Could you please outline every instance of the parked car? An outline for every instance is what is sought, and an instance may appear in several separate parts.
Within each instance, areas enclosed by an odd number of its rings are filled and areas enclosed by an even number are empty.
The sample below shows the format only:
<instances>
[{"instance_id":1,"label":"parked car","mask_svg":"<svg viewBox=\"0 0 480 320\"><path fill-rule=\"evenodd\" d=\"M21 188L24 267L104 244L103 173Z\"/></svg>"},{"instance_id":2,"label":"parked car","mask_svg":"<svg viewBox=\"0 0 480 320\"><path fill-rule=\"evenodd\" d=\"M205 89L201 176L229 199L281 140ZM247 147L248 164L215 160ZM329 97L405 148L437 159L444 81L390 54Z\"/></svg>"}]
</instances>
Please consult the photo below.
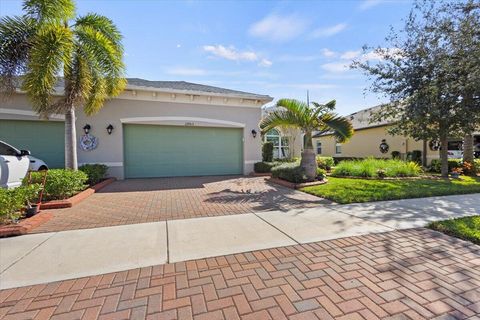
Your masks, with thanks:
<instances>
[{"instance_id":1,"label":"parked car","mask_svg":"<svg viewBox=\"0 0 480 320\"><path fill-rule=\"evenodd\" d=\"M46 163L42 160L34 157L30 155L28 157L30 161L29 168L30 171L39 171L48 170L48 167Z\"/></svg>"},{"instance_id":2,"label":"parked car","mask_svg":"<svg viewBox=\"0 0 480 320\"><path fill-rule=\"evenodd\" d=\"M30 163L30 159L28 157L31 153L27 150L19 150L12 146L0 140L0 187L5 188L14 188L20 186L24 177L25 177L28 171Z\"/></svg>"}]
</instances>

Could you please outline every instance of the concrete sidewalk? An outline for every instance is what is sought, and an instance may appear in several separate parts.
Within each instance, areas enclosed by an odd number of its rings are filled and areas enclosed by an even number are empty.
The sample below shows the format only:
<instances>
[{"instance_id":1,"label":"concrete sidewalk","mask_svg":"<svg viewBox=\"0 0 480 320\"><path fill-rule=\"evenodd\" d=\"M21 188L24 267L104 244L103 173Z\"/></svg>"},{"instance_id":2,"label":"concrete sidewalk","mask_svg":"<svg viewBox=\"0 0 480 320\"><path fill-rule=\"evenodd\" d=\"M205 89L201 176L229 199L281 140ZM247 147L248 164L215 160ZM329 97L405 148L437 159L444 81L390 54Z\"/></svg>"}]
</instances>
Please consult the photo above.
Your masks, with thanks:
<instances>
[{"instance_id":1,"label":"concrete sidewalk","mask_svg":"<svg viewBox=\"0 0 480 320\"><path fill-rule=\"evenodd\" d=\"M16 287L69 279L161 264L298 244L365 234L382 232L424 226L431 221L471 215L480 214L480 194L427 198L346 205L325 205L314 208L263 212L252 214L189 219L50 233L38 234L0 240L0 289Z\"/></svg>"}]
</instances>

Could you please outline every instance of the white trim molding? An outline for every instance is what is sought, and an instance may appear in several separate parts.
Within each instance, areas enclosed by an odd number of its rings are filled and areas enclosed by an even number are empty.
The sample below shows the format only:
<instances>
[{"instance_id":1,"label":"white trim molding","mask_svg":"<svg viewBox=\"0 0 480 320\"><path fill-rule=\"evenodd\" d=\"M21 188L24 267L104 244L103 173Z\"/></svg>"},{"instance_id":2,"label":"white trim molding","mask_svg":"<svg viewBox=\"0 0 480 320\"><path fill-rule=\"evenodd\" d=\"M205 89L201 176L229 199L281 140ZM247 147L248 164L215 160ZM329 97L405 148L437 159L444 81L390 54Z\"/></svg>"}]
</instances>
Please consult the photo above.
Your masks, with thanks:
<instances>
[{"instance_id":1,"label":"white trim molding","mask_svg":"<svg viewBox=\"0 0 480 320\"><path fill-rule=\"evenodd\" d=\"M123 162L83 162L78 164L79 166L87 164L101 164L105 165L109 167L123 167Z\"/></svg>"},{"instance_id":2,"label":"white trim molding","mask_svg":"<svg viewBox=\"0 0 480 320\"><path fill-rule=\"evenodd\" d=\"M244 128L246 124L242 123L216 119L193 117L163 116L165 117L144 117L122 118L120 120L121 123L152 123L162 125L173 125L196 126L195 122L199 124L197 126L212 126L229 127Z\"/></svg>"},{"instance_id":3,"label":"white trim molding","mask_svg":"<svg viewBox=\"0 0 480 320\"><path fill-rule=\"evenodd\" d=\"M38 114L33 111L28 110L14 109L4 108L0 108L0 113L17 115L30 116L38 117ZM66 116L58 114L54 114L50 116L51 119L64 120Z\"/></svg>"},{"instance_id":4,"label":"white trim molding","mask_svg":"<svg viewBox=\"0 0 480 320\"><path fill-rule=\"evenodd\" d=\"M262 162L262 160L245 160L244 163L247 164L253 164L258 162Z\"/></svg>"}]
</instances>

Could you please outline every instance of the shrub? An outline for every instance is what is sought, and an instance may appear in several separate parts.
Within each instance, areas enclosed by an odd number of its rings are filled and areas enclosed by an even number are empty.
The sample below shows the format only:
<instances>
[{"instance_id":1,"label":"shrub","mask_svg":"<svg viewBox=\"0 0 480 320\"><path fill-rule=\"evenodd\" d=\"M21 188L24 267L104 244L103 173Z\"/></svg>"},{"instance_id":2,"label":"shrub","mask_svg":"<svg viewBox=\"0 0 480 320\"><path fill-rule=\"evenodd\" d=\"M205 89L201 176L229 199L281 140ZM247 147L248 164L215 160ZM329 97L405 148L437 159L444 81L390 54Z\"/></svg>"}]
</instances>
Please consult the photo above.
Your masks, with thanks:
<instances>
[{"instance_id":1,"label":"shrub","mask_svg":"<svg viewBox=\"0 0 480 320\"><path fill-rule=\"evenodd\" d=\"M272 168L281 164L278 162L258 162L254 164L254 171L257 173L270 173Z\"/></svg>"},{"instance_id":2,"label":"shrub","mask_svg":"<svg viewBox=\"0 0 480 320\"><path fill-rule=\"evenodd\" d=\"M295 162L300 161L300 159L295 157L291 158L277 158L273 160L273 162L280 163L291 163Z\"/></svg>"},{"instance_id":3,"label":"shrub","mask_svg":"<svg viewBox=\"0 0 480 320\"><path fill-rule=\"evenodd\" d=\"M33 184L26 186L21 186L14 189L8 189L0 188L0 223L7 223L17 219L21 216L22 211L26 206L30 202L37 200L38 194L41 188L39 184Z\"/></svg>"},{"instance_id":4,"label":"shrub","mask_svg":"<svg viewBox=\"0 0 480 320\"><path fill-rule=\"evenodd\" d=\"M473 166L474 164L475 172L480 173L480 159L474 159Z\"/></svg>"},{"instance_id":5,"label":"shrub","mask_svg":"<svg viewBox=\"0 0 480 320\"><path fill-rule=\"evenodd\" d=\"M304 171L301 167L299 163L285 163L278 166L276 166L271 169L272 177L282 179L291 182L296 183L300 183L306 181L306 176Z\"/></svg>"},{"instance_id":6,"label":"shrub","mask_svg":"<svg viewBox=\"0 0 480 320\"><path fill-rule=\"evenodd\" d=\"M412 161L421 164L422 162L422 151L418 150L414 150L412 151L407 153L407 161Z\"/></svg>"},{"instance_id":7,"label":"shrub","mask_svg":"<svg viewBox=\"0 0 480 320\"><path fill-rule=\"evenodd\" d=\"M265 162L272 162L273 160L273 149L274 147L272 142L264 142L262 148L262 161Z\"/></svg>"},{"instance_id":8,"label":"shrub","mask_svg":"<svg viewBox=\"0 0 480 320\"><path fill-rule=\"evenodd\" d=\"M370 158L362 160L343 161L337 164L332 174L334 176L344 176L367 177L403 177L418 176L422 171L420 166L414 162L406 162L396 159L379 159Z\"/></svg>"},{"instance_id":9,"label":"shrub","mask_svg":"<svg viewBox=\"0 0 480 320\"><path fill-rule=\"evenodd\" d=\"M401 153L398 151L392 151L391 155L392 157L392 159L400 159L401 157Z\"/></svg>"},{"instance_id":10,"label":"shrub","mask_svg":"<svg viewBox=\"0 0 480 320\"><path fill-rule=\"evenodd\" d=\"M96 184L105 178L108 168L108 166L101 164L86 164L79 167L79 171L80 170L87 174L88 178L87 183L90 185L94 185Z\"/></svg>"},{"instance_id":11,"label":"shrub","mask_svg":"<svg viewBox=\"0 0 480 320\"><path fill-rule=\"evenodd\" d=\"M319 180L323 180L326 176L326 170L321 168L317 168L317 173L316 178Z\"/></svg>"},{"instance_id":12,"label":"shrub","mask_svg":"<svg viewBox=\"0 0 480 320\"><path fill-rule=\"evenodd\" d=\"M318 168L321 168L329 171L335 164L333 157L331 157L317 156L316 159Z\"/></svg>"},{"instance_id":13,"label":"shrub","mask_svg":"<svg viewBox=\"0 0 480 320\"><path fill-rule=\"evenodd\" d=\"M462 168L463 165L462 160L463 159L448 159L448 170L450 173L453 169L458 168ZM441 163L440 159L433 159L429 168L429 171L437 173L440 173L441 171Z\"/></svg>"},{"instance_id":14,"label":"shrub","mask_svg":"<svg viewBox=\"0 0 480 320\"><path fill-rule=\"evenodd\" d=\"M44 197L45 200L50 200L65 199L72 196L86 188L86 184L88 177L86 173L82 171L76 171L65 169L50 169L48 173L45 186ZM32 172L32 183L41 183L43 174L39 172Z\"/></svg>"}]
</instances>

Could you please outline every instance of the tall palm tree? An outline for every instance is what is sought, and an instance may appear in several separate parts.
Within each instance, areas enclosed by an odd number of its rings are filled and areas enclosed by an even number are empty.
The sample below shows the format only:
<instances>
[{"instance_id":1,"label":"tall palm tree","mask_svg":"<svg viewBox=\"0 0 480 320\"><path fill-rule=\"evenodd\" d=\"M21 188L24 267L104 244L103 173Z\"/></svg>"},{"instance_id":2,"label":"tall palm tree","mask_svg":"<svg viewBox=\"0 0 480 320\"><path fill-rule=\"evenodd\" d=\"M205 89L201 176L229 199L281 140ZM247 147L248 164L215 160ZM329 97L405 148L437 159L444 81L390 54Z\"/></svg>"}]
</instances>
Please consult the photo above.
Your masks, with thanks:
<instances>
[{"instance_id":1,"label":"tall palm tree","mask_svg":"<svg viewBox=\"0 0 480 320\"><path fill-rule=\"evenodd\" d=\"M336 115L333 111L337 102L333 100L323 105L312 101L312 108L307 103L293 99L280 99L276 105L278 109L270 113L260 122L260 127L264 133L276 127L287 126L295 127L301 130L305 134L304 145L304 149L301 156L301 165L304 170L308 180L312 181L315 179L317 166L312 140L312 135L315 130L322 133L331 131L338 142L346 142L353 134L353 128L350 122L346 118Z\"/></svg>"},{"instance_id":2,"label":"tall palm tree","mask_svg":"<svg viewBox=\"0 0 480 320\"><path fill-rule=\"evenodd\" d=\"M21 78L21 86L31 101L34 110L41 116L46 118L53 113L65 114L65 168L77 169L75 114L76 107L82 107L86 115L92 115L99 111L108 98L118 95L125 87L122 39L120 32L111 20L103 16L91 13L75 18L75 5L73 0L24 0L23 4L24 16L3 17L0 21L0 89L7 93L13 93L18 83L17 79ZM60 98L55 96L55 88L63 77L64 94Z\"/></svg>"}]
</instances>

